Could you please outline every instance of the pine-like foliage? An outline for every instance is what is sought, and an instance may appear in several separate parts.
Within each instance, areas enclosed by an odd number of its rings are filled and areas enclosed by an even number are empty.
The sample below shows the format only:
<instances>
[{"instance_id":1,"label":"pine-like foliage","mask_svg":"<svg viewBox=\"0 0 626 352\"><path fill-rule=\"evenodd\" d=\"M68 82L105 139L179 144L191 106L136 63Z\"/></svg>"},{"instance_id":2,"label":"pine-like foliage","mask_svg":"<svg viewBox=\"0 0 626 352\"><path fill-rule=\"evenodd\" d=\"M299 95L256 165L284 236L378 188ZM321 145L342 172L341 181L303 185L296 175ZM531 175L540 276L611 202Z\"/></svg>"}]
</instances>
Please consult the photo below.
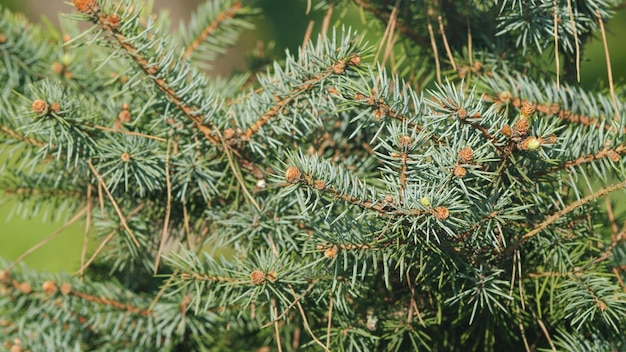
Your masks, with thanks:
<instances>
[{"instance_id":1,"label":"pine-like foliage","mask_svg":"<svg viewBox=\"0 0 626 352\"><path fill-rule=\"evenodd\" d=\"M312 2L332 19L300 49L259 70L236 74L226 79L210 78L211 62L231 46L259 12L254 3L231 0L210 0L174 33L165 15L155 15L143 0L75 0L58 33L45 30L4 9L0 18L0 135L7 160L1 171L2 198L17 200L26 214L48 211L85 223L94 248L75 275L39 273L4 260L0 265L0 344L10 351L79 350L120 351L382 350L399 351L541 350L626 351L626 241L623 212L616 212L608 196L624 199L626 181L624 91L586 92L577 84L578 64L587 40L600 32L618 4L608 0L336 1ZM346 9L360 13L368 24L369 45L358 30L332 25Z\"/></svg>"}]
</instances>

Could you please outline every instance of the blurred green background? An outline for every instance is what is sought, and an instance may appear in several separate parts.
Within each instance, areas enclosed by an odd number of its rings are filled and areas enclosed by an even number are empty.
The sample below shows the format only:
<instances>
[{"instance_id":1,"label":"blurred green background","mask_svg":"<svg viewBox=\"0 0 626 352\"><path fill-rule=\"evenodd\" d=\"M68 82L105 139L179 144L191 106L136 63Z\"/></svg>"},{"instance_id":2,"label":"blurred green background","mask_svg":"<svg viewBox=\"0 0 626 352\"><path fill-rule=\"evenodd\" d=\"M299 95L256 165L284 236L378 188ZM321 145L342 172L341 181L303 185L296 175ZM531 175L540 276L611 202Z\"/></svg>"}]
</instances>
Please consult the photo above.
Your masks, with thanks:
<instances>
[{"instance_id":1,"label":"blurred green background","mask_svg":"<svg viewBox=\"0 0 626 352\"><path fill-rule=\"evenodd\" d=\"M216 63L216 73L245 68L245 55L254 48L259 40L266 42L273 41L278 54L287 48L294 52L301 43L310 20L314 20L318 29L324 14L314 11L305 17L306 0L265 0L259 2L264 11L264 16L256 22L257 29L243 35L241 44ZM65 214L60 221L51 220L51 216L45 217L41 215L33 218L24 218L20 216L10 216L16 209L16 203L10 200L0 205L0 257L13 260L63 225L64 221L74 214ZM29 266L38 270L75 272L79 267L84 234L84 224L78 223L71 226L24 261ZM626 74L626 46L619 42L626 37L626 11L621 10L607 26L608 43L610 50L614 80L617 85L623 85ZM581 67L582 84L587 87L607 87L607 73L603 45L599 36L588 46ZM71 11L72 7L68 5L62 0L0 0L0 5L27 14L33 22L39 22L43 15L57 24L58 13ZM156 0L157 8L168 9L173 19L173 25L177 28L179 20L188 18L190 13L204 0ZM350 16L353 25L359 26L358 14ZM625 196L623 192L613 197L614 201ZM0 166L6 157L0 155Z\"/></svg>"}]
</instances>

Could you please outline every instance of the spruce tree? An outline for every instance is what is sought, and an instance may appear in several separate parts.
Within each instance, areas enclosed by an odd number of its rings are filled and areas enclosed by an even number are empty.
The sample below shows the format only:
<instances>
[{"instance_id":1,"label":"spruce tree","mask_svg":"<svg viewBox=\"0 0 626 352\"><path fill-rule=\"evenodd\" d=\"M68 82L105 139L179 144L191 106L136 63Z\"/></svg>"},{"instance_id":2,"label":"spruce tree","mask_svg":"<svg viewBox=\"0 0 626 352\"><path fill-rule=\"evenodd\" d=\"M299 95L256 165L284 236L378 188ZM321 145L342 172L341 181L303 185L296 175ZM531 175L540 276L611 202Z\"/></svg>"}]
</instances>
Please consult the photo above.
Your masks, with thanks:
<instances>
[{"instance_id":1,"label":"spruce tree","mask_svg":"<svg viewBox=\"0 0 626 352\"><path fill-rule=\"evenodd\" d=\"M84 255L79 272L63 274L36 272L14 262L0 262L0 344L5 350L192 351L344 351L481 351L626 351L626 230L624 213L615 211L616 199L623 199L626 184L624 90L611 84L605 91L582 89L578 79L581 55L592 36L605 36L604 25L620 4L609 0L361 0L313 1L307 5L326 13L320 33L308 32L302 48L271 60L254 54L249 70L214 79L210 66L261 14L254 1L208 0L179 30L171 31L166 13L154 14L150 1L116 0L74 0L58 31L36 25L3 8L0 18L0 140L8 159L0 171L2 196L17 200L32 215L44 209L65 214L69 222L83 222L94 249ZM341 26L342 15L348 11L359 12L367 25Z\"/></svg>"}]
</instances>

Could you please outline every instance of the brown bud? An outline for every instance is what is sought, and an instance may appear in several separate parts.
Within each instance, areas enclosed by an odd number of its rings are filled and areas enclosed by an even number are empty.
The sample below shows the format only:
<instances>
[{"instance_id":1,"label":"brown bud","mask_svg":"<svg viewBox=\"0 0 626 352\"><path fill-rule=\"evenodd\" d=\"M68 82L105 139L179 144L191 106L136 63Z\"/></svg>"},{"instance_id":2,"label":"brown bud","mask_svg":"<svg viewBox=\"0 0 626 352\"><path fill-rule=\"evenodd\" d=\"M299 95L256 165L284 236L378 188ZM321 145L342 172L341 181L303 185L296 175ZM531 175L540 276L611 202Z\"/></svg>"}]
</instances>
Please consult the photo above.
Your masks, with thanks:
<instances>
[{"instance_id":1,"label":"brown bud","mask_svg":"<svg viewBox=\"0 0 626 352\"><path fill-rule=\"evenodd\" d=\"M6 34L2 32L0 32L0 45L6 43L6 42L8 38Z\"/></svg>"},{"instance_id":2,"label":"brown bud","mask_svg":"<svg viewBox=\"0 0 626 352\"><path fill-rule=\"evenodd\" d=\"M499 94L499 98L502 102L507 103L509 102L512 97L511 93L508 91L504 91Z\"/></svg>"},{"instance_id":3,"label":"brown bud","mask_svg":"<svg viewBox=\"0 0 626 352\"><path fill-rule=\"evenodd\" d=\"M70 283L63 283L60 288L60 292L65 295L67 295L72 292L71 291L72 287Z\"/></svg>"},{"instance_id":4,"label":"brown bud","mask_svg":"<svg viewBox=\"0 0 626 352\"><path fill-rule=\"evenodd\" d=\"M131 158L130 154L126 152L125 152L121 154L120 157L123 162L129 162Z\"/></svg>"},{"instance_id":5,"label":"brown bud","mask_svg":"<svg viewBox=\"0 0 626 352\"><path fill-rule=\"evenodd\" d=\"M534 113L535 109L535 105L528 102L524 102L521 108L521 109L520 113L523 117L528 118Z\"/></svg>"},{"instance_id":6,"label":"brown bud","mask_svg":"<svg viewBox=\"0 0 626 352\"><path fill-rule=\"evenodd\" d=\"M355 101L360 101L369 99L367 97L367 96L361 93L357 93L354 98Z\"/></svg>"},{"instance_id":7,"label":"brown bud","mask_svg":"<svg viewBox=\"0 0 626 352\"><path fill-rule=\"evenodd\" d=\"M356 54L352 56L349 61L350 65L354 66L358 66L360 65L362 61L361 57L357 54Z\"/></svg>"},{"instance_id":8,"label":"brown bud","mask_svg":"<svg viewBox=\"0 0 626 352\"><path fill-rule=\"evenodd\" d=\"M60 103L56 102L53 102L50 106L50 110L55 113L56 113L60 112L61 108L61 107Z\"/></svg>"},{"instance_id":9,"label":"brown bud","mask_svg":"<svg viewBox=\"0 0 626 352\"><path fill-rule=\"evenodd\" d=\"M482 62L478 61L475 61L472 67L472 71L475 72L477 72L481 70L483 65L482 66Z\"/></svg>"},{"instance_id":10,"label":"brown bud","mask_svg":"<svg viewBox=\"0 0 626 352\"><path fill-rule=\"evenodd\" d=\"M474 155L472 148L468 147L463 147L458 153L458 159L460 163L469 163L473 161Z\"/></svg>"},{"instance_id":11,"label":"brown bud","mask_svg":"<svg viewBox=\"0 0 626 352\"><path fill-rule=\"evenodd\" d=\"M54 62L51 66L51 69L53 73L57 74L61 74L65 71L65 67L62 63L58 62Z\"/></svg>"},{"instance_id":12,"label":"brown bud","mask_svg":"<svg viewBox=\"0 0 626 352\"><path fill-rule=\"evenodd\" d=\"M540 140L533 136L529 136L517 144L518 149L528 151L532 151L536 150L541 146L541 142Z\"/></svg>"},{"instance_id":13,"label":"brown bud","mask_svg":"<svg viewBox=\"0 0 626 352\"><path fill-rule=\"evenodd\" d=\"M76 8L79 12L87 13L88 14L98 10L97 0L73 0L73 3Z\"/></svg>"},{"instance_id":14,"label":"brown bud","mask_svg":"<svg viewBox=\"0 0 626 352\"><path fill-rule=\"evenodd\" d=\"M223 132L223 136L225 140L229 140L235 137L235 133L234 129L230 128L226 128Z\"/></svg>"},{"instance_id":15,"label":"brown bud","mask_svg":"<svg viewBox=\"0 0 626 352\"><path fill-rule=\"evenodd\" d=\"M412 137L405 135L400 136L400 137L398 142L400 147L407 148L411 146L412 144Z\"/></svg>"},{"instance_id":16,"label":"brown bud","mask_svg":"<svg viewBox=\"0 0 626 352\"><path fill-rule=\"evenodd\" d=\"M463 166L457 165L454 169L454 174L455 176L460 178L464 177L467 173L467 171Z\"/></svg>"},{"instance_id":17,"label":"brown bud","mask_svg":"<svg viewBox=\"0 0 626 352\"><path fill-rule=\"evenodd\" d=\"M396 201L395 200L394 196L393 196L389 194L387 194L386 196L385 194L384 201L387 203L392 204Z\"/></svg>"},{"instance_id":18,"label":"brown bud","mask_svg":"<svg viewBox=\"0 0 626 352\"><path fill-rule=\"evenodd\" d=\"M286 170L285 175L285 177L286 181L293 184L298 183L301 177L301 172L299 168L295 166L291 166Z\"/></svg>"},{"instance_id":19,"label":"brown bud","mask_svg":"<svg viewBox=\"0 0 626 352\"><path fill-rule=\"evenodd\" d=\"M7 270L3 270L1 271L0 272L0 281L8 281L10 278L9 272Z\"/></svg>"},{"instance_id":20,"label":"brown bud","mask_svg":"<svg viewBox=\"0 0 626 352\"><path fill-rule=\"evenodd\" d=\"M124 123L128 123L130 122L132 117L130 112L126 109L119 111L118 117L119 121L123 122Z\"/></svg>"},{"instance_id":21,"label":"brown bud","mask_svg":"<svg viewBox=\"0 0 626 352\"><path fill-rule=\"evenodd\" d=\"M511 127L508 125L504 125L501 130L501 132L504 136L509 137L511 137L513 135L513 131Z\"/></svg>"},{"instance_id":22,"label":"brown bud","mask_svg":"<svg viewBox=\"0 0 626 352\"><path fill-rule=\"evenodd\" d=\"M518 120L514 126L515 131L518 135L523 136L527 134L530 128L530 123L528 119L523 117Z\"/></svg>"},{"instance_id":23,"label":"brown bud","mask_svg":"<svg viewBox=\"0 0 626 352\"><path fill-rule=\"evenodd\" d=\"M19 284L18 289L24 294L28 294L32 292L32 287L29 283L25 282Z\"/></svg>"},{"instance_id":24,"label":"brown bud","mask_svg":"<svg viewBox=\"0 0 626 352\"><path fill-rule=\"evenodd\" d=\"M449 216L449 211L446 207L440 206L438 207L437 207L433 210L433 214L436 219L442 221L446 220Z\"/></svg>"},{"instance_id":25,"label":"brown bud","mask_svg":"<svg viewBox=\"0 0 626 352\"><path fill-rule=\"evenodd\" d=\"M326 186L325 181L320 179L321 180L316 180L313 185L314 188L318 190L323 190L325 187Z\"/></svg>"},{"instance_id":26,"label":"brown bud","mask_svg":"<svg viewBox=\"0 0 626 352\"><path fill-rule=\"evenodd\" d=\"M543 139L543 144L552 144L556 143L557 138L556 135L553 134Z\"/></svg>"},{"instance_id":27,"label":"brown bud","mask_svg":"<svg viewBox=\"0 0 626 352\"><path fill-rule=\"evenodd\" d=\"M44 114L48 112L49 105L48 104L45 100L39 99L37 99L33 101L32 106L32 111L38 114Z\"/></svg>"},{"instance_id":28,"label":"brown bud","mask_svg":"<svg viewBox=\"0 0 626 352\"><path fill-rule=\"evenodd\" d=\"M266 274L262 271L259 269L255 270L249 275L253 284L259 285L264 283L266 279Z\"/></svg>"},{"instance_id":29,"label":"brown bud","mask_svg":"<svg viewBox=\"0 0 626 352\"><path fill-rule=\"evenodd\" d=\"M343 74L345 71L345 67L346 65L344 61L342 60L334 64L333 68L333 72L336 74Z\"/></svg>"},{"instance_id":30,"label":"brown bud","mask_svg":"<svg viewBox=\"0 0 626 352\"><path fill-rule=\"evenodd\" d=\"M273 283L277 281L277 275L274 271L267 273L266 278L270 283Z\"/></svg>"},{"instance_id":31,"label":"brown bud","mask_svg":"<svg viewBox=\"0 0 626 352\"><path fill-rule=\"evenodd\" d=\"M42 288L43 292L48 295L51 295L57 292L57 288L54 282L49 280L48 280L43 283Z\"/></svg>"},{"instance_id":32,"label":"brown bud","mask_svg":"<svg viewBox=\"0 0 626 352\"><path fill-rule=\"evenodd\" d=\"M324 251L324 256L329 259L333 259L337 254L338 250L338 247L336 246L332 246L334 247L329 248Z\"/></svg>"},{"instance_id":33,"label":"brown bud","mask_svg":"<svg viewBox=\"0 0 626 352\"><path fill-rule=\"evenodd\" d=\"M467 111L463 108L462 108L460 109L459 109L457 113L459 118L461 119L465 119L468 115Z\"/></svg>"},{"instance_id":34,"label":"brown bud","mask_svg":"<svg viewBox=\"0 0 626 352\"><path fill-rule=\"evenodd\" d=\"M115 30L119 28L121 20L120 16L116 14L109 14L104 18L103 23L105 28L111 30Z\"/></svg>"}]
</instances>

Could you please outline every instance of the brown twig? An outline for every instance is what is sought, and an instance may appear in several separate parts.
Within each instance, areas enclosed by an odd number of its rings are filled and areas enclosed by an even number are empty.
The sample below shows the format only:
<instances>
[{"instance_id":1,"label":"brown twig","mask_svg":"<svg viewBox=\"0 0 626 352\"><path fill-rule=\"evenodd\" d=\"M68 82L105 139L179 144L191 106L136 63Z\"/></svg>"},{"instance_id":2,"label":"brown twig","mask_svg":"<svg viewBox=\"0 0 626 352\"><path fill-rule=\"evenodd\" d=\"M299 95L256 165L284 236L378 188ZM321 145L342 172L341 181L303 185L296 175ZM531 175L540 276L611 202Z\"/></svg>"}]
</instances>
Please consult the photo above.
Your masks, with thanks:
<instances>
[{"instance_id":1,"label":"brown twig","mask_svg":"<svg viewBox=\"0 0 626 352\"><path fill-rule=\"evenodd\" d=\"M88 125L91 127L96 129L105 131L110 132L119 133L127 135L135 136L144 138L156 140L161 142L165 142L168 140L167 139L150 135L145 134L136 132L120 130L98 125Z\"/></svg>"},{"instance_id":2,"label":"brown twig","mask_svg":"<svg viewBox=\"0 0 626 352\"><path fill-rule=\"evenodd\" d=\"M430 37L431 45L433 51L433 55L435 60L436 70L436 75L438 84L442 85L441 74L441 70L440 66L438 50L437 45L434 34L433 28L429 18L427 21L427 26Z\"/></svg>"},{"instance_id":3,"label":"brown twig","mask_svg":"<svg viewBox=\"0 0 626 352\"><path fill-rule=\"evenodd\" d=\"M225 11L220 13L216 16L214 21L209 24L195 39L192 43L190 43L183 55L184 60L185 59L189 58L196 49L212 34L218 29L221 24L227 20L235 17L238 11L242 8L242 4L239 2L235 2L230 8Z\"/></svg>"},{"instance_id":4,"label":"brown twig","mask_svg":"<svg viewBox=\"0 0 626 352\"><path fill-rule=\"evenodd\" d=\"M39 147L43 147L47 145L47 143L40 142L36 140L33 138L24 136L18 133L6 126L0 126L0 132L2 132L7 135L22 142L25 142L32 145Z\"/></svg>"},{"instance_id":5,"label":"brown twig","mask_svg":"<svg viewBox=\"0 0 626 352\"><path fill-rule=\"evenodd\" d=\"M83 245L81 253L81 268L84 267L87 249L89 238L88 236L91 224L92 210L92 200L93 186L90 182L87 187L87 212L86 216L84 236ZM83 280L83 273L81 270L80 275L80 279Z\"/></svg>"},{"instance_id":6,"label":"brown twig","mask_svg":"<svg viewBox=\"0 0 626 352\"><path fill-rule=\"evenodd\" d=\"M113 237L117 233L117 229L110 232L100 244L98 248L94 252L87 262L83 264L81 260L81 266L77 272L73 275L83 275L84 270L94 261L99 253L103 250L106 245ZM134 209L127 215L129 219L137 213L144 207L145 203L142 203Z\"/></svg>"},{"instance_id":7,"label":"brown twig","mask_svg":"<svg viewBox=\"0 0 626 352\"><path fill-rule=\"evenodd\" d=\"M537 321L541 329L546 337L548 342L551 347L552 351L557 351L555 346L552 341L550 335L543 322L540 318L537 318Z\"/></svg>"},{"instance_id":8,"label":"brown twig","mask_svg":"<svg viewBox=\"0 0 626 352\"><path fill-rule=\"evenodd\" d=\"M448 43L446 34L441 15L439 15L438 18L440 34L442 35L444 47L451 64L454 71L457 71L457 67L455 61Z\"/></svg>"},{"instance_id":9,"label":"brown twig","mask_svg":"<svg viewBox=\"0 0 626 352\"><path fill-rule=\"evenodd\" d=\"M611 63L606 36L604 25L602 18L598 9L596 13L600 27L602 36L605 54L607 68L607 72L610 92L612 99L613 104L615 111L615 120L619 121L621 117L614 88L612 72Z\"/></svg>"},{"instance_id":10,"label":"brown twig","mask_svg":"<svg viewBox=\"0 0 626 352\"><path fill-rule=\"evenodd\" d=\"M566 207L550 216L537 226L531 231L524 235L517 241L517 245L519 245L527 241L545 229L553 223L564 216L566 214L584 205L610 193L626 187L626 181L621 182L602 189L581 199L570 204ZM513 248L517 248L519 246L514 246Z\"/></svg>"},{"instance_id":11,"label":"brown twig","mask_svg":"<svg viewBox=\"0 0 626 352\"><path fill-rule=\"evenodd\" d=\"M332 322L333 304L334 302L333 297L333 293L334 292L330 291L330 295L328 313L328 319L326 337L326 347L329 351L330 349L330 342L331 332Z\"/></svg>"},{"instance_id":12,"label":"brown twig","mask_svg":"<svg viewBox=\"0 0 626 352\"><path fill-rule=\"evenodd\" d=\"M133 241L138 248L140 248L140 244L134 235L133 231L129 227L125 218L115 199L110 192L104 181L93 165L89 159L87 163L91 170L94 175L97 179L99 184L100 184L107 195L113 206L121 222L122 227L126 230Z\"/></svg>"},{"instance_id":13,"label":"brown twig","mask_svg":"<svg viewBox=\"0 0 626 352\"><path fill-rule=\"evenodd\" d=\"M13 261L5 270L10 271L16 264L20 262L29 255L56 237L61 233L68 227L81 218L87 211L88 207L86 206L78 212L69 220L56 230L47 237L36 244L30 248Z\"/></svg>"},{"instance_id":14,"label":"brown twig","mask_svg":"<svg viewBox=\"0 0 626 352\"><path fill-rule=\"evenodd\" d=\"M156 257L154 267L154 272L155 276L158 272L158 269L163 249L167 240L169 236L169 224L171 212L172 194L172 187L170 178L169 173L169 169L170 151L172 143L171 139L168 140L165 162L165 173L167 192L167 200L166 209L162 233L161 237L161 241Z\"/></svg>"},{"instance_id":15,"label":"brown twig","mask_svg":"<svg viewBox=\"0 0 626 352\"><path fill-rule=\"evenodd\" d=\"M316 336L311 329L305 312L299 300L296 300L296 304L302 317L305 328L313 340L327 352L331 352L330 351L327 346L322 343ZM291 291L294 298L296 297L296 294L291 284L288 285Z\"/></svg>"},{"instance_id":16,"label":"brown twig","mask_svg":"<svg viewBox=\"0 0 626 352\"><path fill-rule=\"evenodd\" d=\"M282 352L282 345L281 341L279 325L279 321L278 320L274 320L274 327L278 352ZM276 300L275 298L271 298L271 308L274 316L278 315L278 310L276 304Z\"/></svg>"},{"instance_id":17,"label":"brown twig","mask_svg":"<svg viewBox=\"0 0 626 352\"><path fill-rule=\"evenodd\" d=\"M578 38L576 23L575 21L571 3L571 0L567 0L568 9L570 17L570 21L572 28L574 36L576 55L576 66L577 78L577 82L580 82L580 46Z\"/></svg>"},{"instance_id":18,"label":"brown twig","mask_svg":"<svg viewBox=\"0 0 626 352\"><path fill-rule=\"evenodd\" d=\"M556 0L553 0L554 14L554 24L553 29L554 41L554 45L556 73L556 85L557 89L560 89L560 61L558 43L558 22L557 5Z\"/></svg>"}]
</instances>

